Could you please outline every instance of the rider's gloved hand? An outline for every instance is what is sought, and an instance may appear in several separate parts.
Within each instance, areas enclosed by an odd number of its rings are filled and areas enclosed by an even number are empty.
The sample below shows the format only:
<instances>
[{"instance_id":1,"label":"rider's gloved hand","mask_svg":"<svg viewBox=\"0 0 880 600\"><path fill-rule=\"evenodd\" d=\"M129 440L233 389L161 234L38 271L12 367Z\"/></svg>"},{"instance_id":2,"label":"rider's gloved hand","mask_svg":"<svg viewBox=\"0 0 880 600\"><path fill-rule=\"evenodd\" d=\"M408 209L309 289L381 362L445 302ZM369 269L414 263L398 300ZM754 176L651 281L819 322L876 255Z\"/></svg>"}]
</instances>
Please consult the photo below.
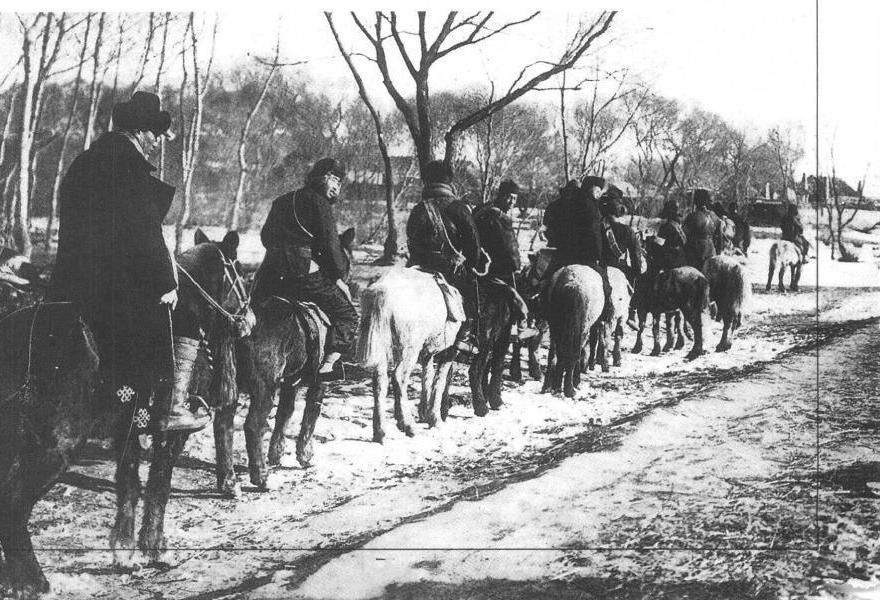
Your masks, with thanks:
<instances>
[{"instance_id":1,"label":"rider's gloved hand","mask_svg":"<svg viewBox=\"0 0 880 600\"><path fill-rule=\"evenodd\" d=\"M163 305L168 305L172 311L176 308L178 300L177 290L174 289L166 293L161 296L159 302Z\"/></svg>"}]
</instances>

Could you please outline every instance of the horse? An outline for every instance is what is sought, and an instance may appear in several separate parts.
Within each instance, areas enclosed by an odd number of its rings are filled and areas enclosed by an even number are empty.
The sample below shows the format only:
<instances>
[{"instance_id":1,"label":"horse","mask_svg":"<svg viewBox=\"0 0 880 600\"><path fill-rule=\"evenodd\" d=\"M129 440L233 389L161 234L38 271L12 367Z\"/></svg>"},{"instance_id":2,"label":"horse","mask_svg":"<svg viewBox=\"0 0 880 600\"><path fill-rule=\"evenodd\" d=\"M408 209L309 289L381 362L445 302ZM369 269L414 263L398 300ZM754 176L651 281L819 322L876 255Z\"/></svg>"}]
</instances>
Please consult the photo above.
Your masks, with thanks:
<instances>
[{"instance_id":1,"label":"horse","mask_svg":"<svg viewBox=\"0 0 880 600\"><path fill-rule=\"evenodd\" d=\"M538 333L524 342L517 338L513 338L511 346L511 357L509 367L509 377L516 382L523 382L521 359L522 347L526 347L529 376L535 380L541 379L543 375L537 356L537 352L548 333L549 326L543 312L543 307L540 298L540 281L549 263L549 253L548 260L538 261L542 251L529 254L529 263L516 276L517 288L526 300L529 312L527 324L537 329Z\"/></svg>"},{"instance_id":2,"label":"horse","mask_svg":"<svg viewBox=\"0 0 880 600\"><path fill-rule=\"evenodd\" d=\"M285 431L294 410L295 398L299 389L306 389L305 407L296 446L296 458L304 469L312 464L313 455L312 438L327 387L318 377L318 369L322 361L328 324L322 321L322 316L303 305L273 295L254 307L256 323L250 335L237 343L237 380L240 390L250 394L250 404L244 427L250 481L260 490L268 489L268 466L278 466L285 451ZM235 497L240 493L234 470L232 448L235 407L231 407L215 419L215 439L217 450L217 488L227 496ZM350 277L351 249L355 236L354 227L339 235L346 263L344 280ZM279 397L274 426L267 456L264 452L263 436L268 428L268 417L273 406L276 389Z\"/></svg>"},{"instance_id":3,"label":"horse","mask_svg":"<svg viewBox=\"0 0 880 600\"><path fill-rule=\"evenodd\" d=\"M454 357L448 350L453 344L464 317L460 294L451 286L448 291L457 301L451 301L449 306L433 274L414 268L395 267L389 270L364 290L361 299L361 317L356 355L357 362L372 373L373 409L373 442L382 443L384 438L382 403L387 396L389 381L388 372L390 366L393 372L394 414L398 429L411 437L415 434L413 418L402 402L408 395L409 376L416 363L420 363L422 384L418 415L432 428L447 416L448 408L447 392Z\"/></svg>"},{"instance_id":4,"label":"horse","mask_svg":"<svg viewBox=\"0 0 880 600\"><path fill-rule=\"evenodd\" d=\"M117 465L116 476L117 512L110 538L116 564L122 567L134 566L136 506L142 491L138 474L141 452L138 436L133 434L133 422L145 407L113 402L111 410L99 403L99 362L94 337L72 303L50 302L18 310L0 321L0 454L0 544L6 560L1 574L14 590L27 596L48 591L49 585L34 554L27 523L34 505L54 484L81 452L90 434L114 431ZM233 266L239 236L230 232L222 243L202 242L180 255L181 284L175 321L182 316L195 329L201 328L212 334L212 339L221 339L220 329L227 335L245 335L243 322L236 320L233 333L218 313L241 309L237 295L228 292L242 284ZM154 433L154 453L145 494L144 517L137 545L151 561L157 561L164 550L164 510L169 496L171 472L189 434L184 432Z\"/></svg>"},{"instance_id":5,"label":"horse","mask_svg":"<svg viewBox=\"0 0 880 600\"><path fill-rule=\"evenodd\" d=\"M547 311L550 334L550 348L548 356L548 364L542 391L557 393L561 391L566 397L573 398L580 380L582 360L592 326L599 320L603 310L605 297L601 275L593 268L583 265L570 265L560 269L553 275L548 292Z\"/></svg>"},{"instance_id":6,"label":"horse","mask_svg":"<svg viewBox=\"0 0 880 600\"><path fill-rule=\"evenodd\" d=\"M631 295L631 287L625 275L620 269L608 266L607 271L611 290L613 313L607 321L600 319L593 327L590 333L589 346L589 355L585 366L590 370L595 368L596 361L598 361L603 372L608 372L609 368L607 357L608 333L610 331L614 341L612 352L612 365L619 368L622 364L622 358L620 344L623 334L623 322L628 313Z\"/></svg>"},{"instance_id":7,"label":"horse","mask_svg":"<svg viewBox=\"0 0 880 600\"><path fill-rule=\"evenodd\" d=\"M751 287L744 266L730 256L718 255L707 260L704 269L705 275L709 283L710 293L710 314L712 318L723 322L723 330L721 339L716 347L716 352L722 352L728 350L732 347L730 336L742 325L742 313L746 310L751 293Z\"/></svg>"},{"instance_id":8,"label":"horse","mask_svg":"<svg viewBox=\"0 0 880 600\"><path fill-rule=\"evenodd\" d=\"M785 240L781 240L773 243L770 250L770 256L768 277L765 290L770 292L774 271L778 265L778 290L784 293L786 290L783 281L784 272L786 267L789 267L790 273L790 289L797 292L799 288L799 282L803 261L803 256L801 250L795 243Z\"/></svg>"}]
</instances>

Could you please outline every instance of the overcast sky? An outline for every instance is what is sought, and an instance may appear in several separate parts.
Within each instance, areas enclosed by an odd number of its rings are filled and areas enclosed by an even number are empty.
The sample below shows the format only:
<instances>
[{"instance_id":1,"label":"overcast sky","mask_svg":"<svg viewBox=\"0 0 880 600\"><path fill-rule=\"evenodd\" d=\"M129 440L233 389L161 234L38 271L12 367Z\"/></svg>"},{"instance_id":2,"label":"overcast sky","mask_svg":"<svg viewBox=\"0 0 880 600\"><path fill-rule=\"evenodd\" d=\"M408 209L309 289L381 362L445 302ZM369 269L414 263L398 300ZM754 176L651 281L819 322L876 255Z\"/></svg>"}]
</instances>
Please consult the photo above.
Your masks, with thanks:
<instances>
[{"instance_id":1,"label":"overcast sky","mask_svg":"<svg viewBox=\"0 0 880 600\"><path fill-rule=\"evenodd\" d=\"M819 36L816 32L817 5L808 0L716 2L623 0L594 7L584 3L540 2L545 11L534 22L515 29L478 48L444 59L432 73L432 90L486 85L491 79L499 90L507 87L523 65L542 58L556 58L582 16L578 11L621 8L610 35L584 64L602 63L603 68L627 68L663 94L714 111L735 124L760 133L777 124L800 131L808 154L801 168L812 170L817 156L826 169L833 144L838 174L854 183L868 170L868 192L880 194L880 6L855 0L818 1ZM289 60L309 59L308 72L325 88L347 94L356 93L348 73L337 52L321 10L331 7L348 46L356 49L361 40L345 10L352 7L336 3L313 3L294 10L292 3L197 1L173 4L102 2L87 7L135 10L219 10L217 63L223 67L245 62L254 54L269 55L280 23L282 32L282 55ZM507 2L499 9L499 20L527 15L539 3ZM389 102L375 75L367 79L376 99ZM429 18L439 22L448 6L432 3ZM819 114L818 154L816 142L817 74L817 40L819 56L818 110ZM12 8L36 9L37 4L12 0ZM533 99L550 102L549 93L531 95ZM371 73L370 65L364 64L364 73ZM399 6L402 16L411 11Z\"/></svg>"}]
</instances>

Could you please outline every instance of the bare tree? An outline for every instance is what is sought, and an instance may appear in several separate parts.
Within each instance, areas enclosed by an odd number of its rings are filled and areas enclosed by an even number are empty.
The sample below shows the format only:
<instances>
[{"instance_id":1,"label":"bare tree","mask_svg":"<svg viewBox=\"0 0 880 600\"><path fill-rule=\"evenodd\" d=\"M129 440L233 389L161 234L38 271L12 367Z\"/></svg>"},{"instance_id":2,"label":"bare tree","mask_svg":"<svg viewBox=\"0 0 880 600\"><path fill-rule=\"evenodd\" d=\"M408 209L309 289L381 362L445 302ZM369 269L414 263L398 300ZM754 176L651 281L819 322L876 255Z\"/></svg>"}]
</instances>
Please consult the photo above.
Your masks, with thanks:
<instances>
[{"instance_id":1,"label":"bare tree","mask_svg":"<svg viewBox=\"0 0 880 600\"><path fill-rule=\"evenodd\" d=\"M394 207L395 203L393 169L383 131L382 120L371 99L360 74L353 62L350 53L345 48L336 29L330 12L324 12L325 16L338 48L350 71L357 85L360 97L369 112L375 128L379 150L382 158L384 170L383 178L386 209L386 217L388 224L386 237L383 248L383 256L376 262L380 264L393 264L394 258L398 252L398 236L396 224Z\"/></svg>"},{"instance_id":2,"label":"bare tree","mask_svg":"<svg viewBox=\"0 0 880 600\"><path fill-rule=\"evenodd\" d=\"M531 21L540 13L536 12L521 19L494 24L494 12L479 12L463 17L454 11L448 13L436 36L428 35L425 11L419 11L416 31L408 31L399 27L397 12L387 13L377 12L372 27L368 28L362 19L352 12L353 21L372 48L370 57L380 72L384 86L403 117L414 143L421 169L434 157L434 136L429 87L430 69L442 59L464 48L477 45L510 29ZM583 57L594 41L608 31L616 12L603 12L591 23L581 25L558 60L534 62L524 67L507 90L496 99L466 115L453 124L444 134L444 159L449 165L453 163L457 137L463 132L502 109L550 78L572 67ZM403 62L415 88L414 100L406 100L393 78L389 65L389 49ZM407 44L406 39L416 39L417 48Z\"/></svg>"},{"instance_id":3,"label":"bare tree","mask_svg":"<svg viewBox=\"0 0 880 600\"><path fill-rule=\"evenodd\" d=\"M64 131L61 140L61 145L55 170L52 193L51 205L47 221L44 246L47 253L49 252L58 209L58 203L64 163L67 147L72 129L72 125L77 111L82 80L82 72L89 46L89 37L93 16L90 12L86 18L84 31L71 100Z\"/></svg>"},{"instance_id":4,"label":"bare tree","mask_svg":"<svg viewBox=\"0 0 880 600\"><path fill-rule=\"evenodd\" d=\"M89 90L89 99L87 117L83 139L83 149L87 150L90 146L93 139L98 106L102 85L101 81L106 73L107 67L106 63L102 66L101 52L104 39L104 32L106 13L100 13L98 19L97 27L91 59L92 59L92 69L91 80Z\"/></svg>"},{"instance_id":5,"label":"bare tree","mask_svg":"<svg viewBox=\"0 0 880 600\"><path fill-rule=\"evenodd\" d=\"M180 113L181 129L183 133L181 160L183 186L182 209L175 228L175 250L179 252L182 244L183 232L191 216L193 175L199 156L204 99L207 92L213 63L218 23L218 17L214 18L212 38L206 66L203 68L199 60L200 41L195 22L195 13L190 12L183 38L189 36L190 52L187 53L185 48L181 54L183 71L183 80L180 90ZM188 126L185 111L185 96L190 65L192 69L192 90L194 106ZM192 65L187 64L188 55Z\"/></svg>"},{"instance_id":6,"label":"bare tree","mask_svg":"<svg viewBox=\"0 0 880 600\"><path fill-rule=\"evenodd\" d=\"M249 171L246 155L247 142L251 126L263 103L274 76L280 65L280 36L281 28L279 24L273 60L268 62L260 61L268 68L257 98L248 112L242 126L239 138L237 155L239 168L238 181L235 194L230 205L227 216L227 228L237 230L240 224L240 216L245 187L246 178ZM300 62L291 64L303 64Z\"/></svg>"},{"instance_id":7,"label":"bare tree","mask_svg":"<svg viewBox=\"0 0 880 600\"><path fill-rule=\"evenodd\" d=\"M827 188L829 204L827 208L828 212L828 229L830 238L831 256L832 260L836 259L835 246L839 254L839 261L855 262L858 258L844 245L844 231L853 221L864 205L864 188L868 170L856 186L856 204L847 203L841 189L847 187L837 177L834 156L834 151L832 146L831 151L831 176L827 178ZM817 177L817 189L820 184Z\"/></svg>"},{"instance_id":8,"label":"bare tree","mask_svg":"<svg viewBox=\"0 0 880 600\"><path fill-rule=\"evenodd\" d=\"M795 164L803 157L803 148L794 138L793 132L789 129L783 129L778 126L768 131L767 142L773 153L781 182L781 194L783 199L788 199L787 190L795 188L794 173Z\"/></svg>"},{"instance_id":9,"label":"bare tree","mask_svg":"<svg viewBox=\"0 0 880 600\"><path fill-rule=\"evenodd\" d=\"M154 88L154 93L161 97L161 83L164 72L166 60L169 27L172 17L170 12L165 12L163 20L163 27L162 40L160 48ZM158 178L163 179L165 174L166 152L166 141L164 135L159 141L159 145Z\"/></svg>"},{"instance_id":10,"label":"bare tree","mask_svg":"<svg viewBox=\"0 0 880 600\"><path fill-rule=\"evenodd\" d=\"M67 31L66 14L57 17L52 13L39 13L29 22L18 16L22 37L22 56L23 82L21 86L22 101L19 127L18 184L14 227L20 252L29 258L33 250L30 235L30 212L31 184L33 175L35 155L34 138L41 115L45 83L58 56L64 35Z\"/></svg>"}]
</instances>

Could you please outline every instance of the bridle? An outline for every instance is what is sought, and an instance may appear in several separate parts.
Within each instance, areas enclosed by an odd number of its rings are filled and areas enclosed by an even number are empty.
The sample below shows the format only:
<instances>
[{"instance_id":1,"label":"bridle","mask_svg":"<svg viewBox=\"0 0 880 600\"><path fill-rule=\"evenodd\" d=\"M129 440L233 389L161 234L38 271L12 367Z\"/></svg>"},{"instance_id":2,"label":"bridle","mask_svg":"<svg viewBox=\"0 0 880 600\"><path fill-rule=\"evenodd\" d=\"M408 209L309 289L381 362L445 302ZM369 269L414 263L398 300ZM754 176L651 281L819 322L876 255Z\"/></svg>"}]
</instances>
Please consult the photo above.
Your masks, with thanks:
<instances>
[{"instance_id":1,"label":"bridle","mask_svg":"<svg viewBox=\"0 0 880 600\"><path fill-rule=\"evenodd\" d=\"M206 301L210 308L225 320L229 325L238 330L242 330L247 322L251 299L245 290L244 281L237 268L236 261L228 259L216 245L212 244L213 248L219 253L223 268L223 286L221 290L222 302L224 303L234 294L238 302L238 308L234 313L230 312L219 302L212 297L185 268L178 263L176 266L178 270L193 286L202 298Z\"/></svg>"}]
</instances>

